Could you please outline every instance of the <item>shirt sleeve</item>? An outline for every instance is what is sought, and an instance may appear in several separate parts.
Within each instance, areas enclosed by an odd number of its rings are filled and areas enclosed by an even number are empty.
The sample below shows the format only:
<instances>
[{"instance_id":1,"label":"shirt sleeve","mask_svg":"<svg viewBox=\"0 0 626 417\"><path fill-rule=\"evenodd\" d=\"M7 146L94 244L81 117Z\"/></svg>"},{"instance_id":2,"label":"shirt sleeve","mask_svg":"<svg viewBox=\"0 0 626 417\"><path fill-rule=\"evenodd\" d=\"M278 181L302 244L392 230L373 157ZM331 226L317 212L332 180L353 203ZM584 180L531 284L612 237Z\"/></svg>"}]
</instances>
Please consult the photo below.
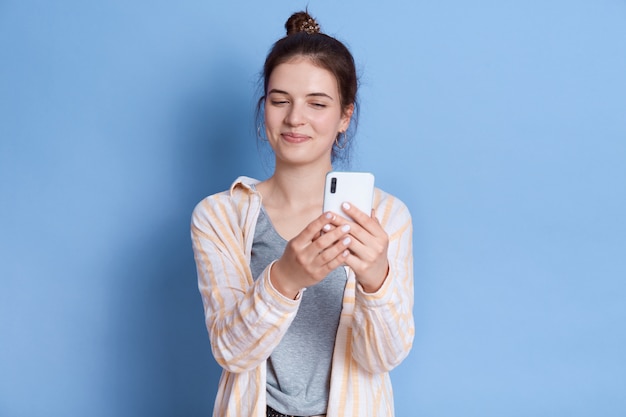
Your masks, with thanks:
<instances>
[{"instance_id":1,"label":"shirt sleeve","mask_svg":"<svg viewBox=\"0 0 626 417\"><path fill-rule=\"evenodd\" d=\"M355 306L353 318L352 347L352 355L356 362L370 372L375 373L388 372L402 362L411 349L414 337L413 294L412 220L407 207L399 200L386 194L376 210L382 225L389 236L388 256L389 264L389 272L381 288L376 293L366 293L358 284L355 293Z\"/></svg>"},{"instance_id":2,"label":"shirt sleeve","mask_svg":"<svg viewBox=\"0 0 626 417\"><path fill-rule=\"evenodd\" d=\"M206 322L213 354L217 362L227 371L237 373L249 371L267 359L288 329L296 314L300 301L286 298L273 288L270 281L271 264L266 268L255 281L251 275L248 257L245 252L245 241L243 228L238 220L240 204L231 203L225 196L217 197L213 196L204 200L194 209L191 225L191 235L198 276L198 286L202 297Z\"/></svg>"}]
</instances>

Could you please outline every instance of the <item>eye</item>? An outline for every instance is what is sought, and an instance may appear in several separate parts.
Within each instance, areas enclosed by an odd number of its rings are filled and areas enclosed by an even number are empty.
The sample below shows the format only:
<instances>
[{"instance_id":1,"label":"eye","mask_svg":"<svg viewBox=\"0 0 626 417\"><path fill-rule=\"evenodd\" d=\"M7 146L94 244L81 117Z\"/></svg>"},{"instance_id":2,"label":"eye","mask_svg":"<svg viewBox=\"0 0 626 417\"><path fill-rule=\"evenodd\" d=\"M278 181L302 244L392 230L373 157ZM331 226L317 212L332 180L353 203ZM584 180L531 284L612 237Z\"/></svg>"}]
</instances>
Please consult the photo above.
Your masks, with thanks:
<instances>
[{"instance_id":1,"label":"eye","mask_svg":"<svg viewBox=\"0 0 626 417\"><path fill-rule=\"evenodd\" d=\"M288 100L282 99L273 99L269 102L274 106L280 106L285 105L289 103Z\"/></svg>"},{"instance_id":2,"label":"eye","mask_svg":"<svg viewBox=\"0 0 626 417\"><path fill-rule=\"evenodd\" d=\"M323 103L319 103L315 102L310 104L312 105L311 106L318 109L322 109L327 107L327 104Z\"/></svg>"}]
</instances>

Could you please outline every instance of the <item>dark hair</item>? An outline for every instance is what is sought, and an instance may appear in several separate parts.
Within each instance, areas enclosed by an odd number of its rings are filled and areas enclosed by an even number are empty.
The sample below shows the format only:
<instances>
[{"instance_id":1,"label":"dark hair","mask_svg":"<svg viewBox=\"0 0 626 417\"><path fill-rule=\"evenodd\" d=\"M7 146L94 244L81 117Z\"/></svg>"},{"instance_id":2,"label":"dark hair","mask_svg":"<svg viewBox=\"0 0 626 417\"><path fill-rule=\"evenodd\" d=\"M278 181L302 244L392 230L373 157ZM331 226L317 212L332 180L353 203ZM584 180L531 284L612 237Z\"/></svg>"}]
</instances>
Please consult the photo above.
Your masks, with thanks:
<instances>
[{"instance_id":1,"label":"dark hair","mask_svg":"<svg viewBox=\"0 0 626 417\"><path fill-rule=\"evenodd\" d=\"M257 122L261 121L261 109L266 96L269 79L273 71L277 66L297 57L304 57L310 60L314 64L331 72L336 79L339 90L342 111L346 111L350 105L354 106L352 121L349 128L350 134L346 133L344 141L341 145L333 147L332 156L333 161L338 159L348 161L348 149L352 143L351 139L357 124L358 105L357 98L358 80L354 60L351 53L343 43L332 37L320 32L320 28L316 21L305 11L292 14L285 24L286 36L276 42L268 54L263 69L263 94L257 105Z\"/></svg>"}]
</instances>

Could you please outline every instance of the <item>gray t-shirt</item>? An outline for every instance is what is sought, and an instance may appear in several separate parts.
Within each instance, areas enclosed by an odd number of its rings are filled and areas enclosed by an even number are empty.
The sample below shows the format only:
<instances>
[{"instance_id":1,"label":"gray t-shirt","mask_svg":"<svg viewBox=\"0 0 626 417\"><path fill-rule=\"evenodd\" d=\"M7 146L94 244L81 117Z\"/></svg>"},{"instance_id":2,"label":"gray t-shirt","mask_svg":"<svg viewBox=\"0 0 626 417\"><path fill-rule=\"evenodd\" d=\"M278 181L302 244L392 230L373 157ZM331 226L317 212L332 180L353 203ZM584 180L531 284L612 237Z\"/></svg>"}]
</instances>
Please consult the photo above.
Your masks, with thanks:
<instances>
[{"instance_id":1,"label":"gray t-shirt","mask_svg":"<svg viewBox=\"0 0 626 417\"><path fill-rule=\"evenodd\" d=\"M333 271L322 281L303 292L300 306L296 316L290 327L267 361L267 404L281 413L300 416L325 414L328 404L331 364L336 334L342 307L343 294L347 280L344 267L339 267ZM251 269L255 280L270 263L281 257L287 243L274 228L265 210L262 208L257 223L251 253Z\"/></svg>"}]
</instances>

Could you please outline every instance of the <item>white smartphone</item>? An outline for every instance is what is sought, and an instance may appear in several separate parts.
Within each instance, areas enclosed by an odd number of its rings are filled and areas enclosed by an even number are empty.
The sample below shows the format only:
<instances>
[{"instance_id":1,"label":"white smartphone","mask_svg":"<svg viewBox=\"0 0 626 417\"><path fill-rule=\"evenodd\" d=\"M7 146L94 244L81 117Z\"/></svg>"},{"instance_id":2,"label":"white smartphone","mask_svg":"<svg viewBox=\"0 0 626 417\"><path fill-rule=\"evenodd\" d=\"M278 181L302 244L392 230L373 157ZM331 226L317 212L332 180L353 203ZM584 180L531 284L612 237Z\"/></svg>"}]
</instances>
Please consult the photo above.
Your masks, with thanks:
<instances>
[{"instance_id":1,"label":"white smartphone","mask_svg":"<svg viewBox=\"0 0 626 417\"><path fill-rule=\"evenodd\" d=\"M348 202L358 208L369 216L372 210L374 187L374 174L367 172L332 171L326 174L323 210L324 212L331 211L352 220L347 214L343 212L341 206L344 202Z\"/></svg>"}]
</instances>

